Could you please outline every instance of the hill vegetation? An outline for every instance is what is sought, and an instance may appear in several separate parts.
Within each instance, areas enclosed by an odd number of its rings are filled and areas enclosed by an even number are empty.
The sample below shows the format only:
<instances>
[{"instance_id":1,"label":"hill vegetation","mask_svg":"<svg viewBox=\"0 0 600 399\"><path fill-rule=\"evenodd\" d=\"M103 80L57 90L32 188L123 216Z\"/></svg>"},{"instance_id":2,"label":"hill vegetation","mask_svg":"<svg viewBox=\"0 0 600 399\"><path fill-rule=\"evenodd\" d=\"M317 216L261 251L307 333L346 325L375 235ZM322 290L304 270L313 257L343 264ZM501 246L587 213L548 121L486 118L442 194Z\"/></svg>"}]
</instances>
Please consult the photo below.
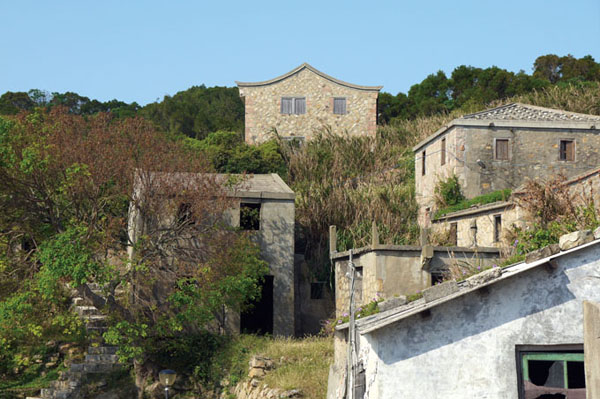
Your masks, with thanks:
<instances>
[{"instance_id":1,"label":"hill vegetation","mask_svg":"<svg viewBox=\"0 0 600 399\"><path fill-rule=\"evenodd\" d=\"M235 88L197 86L143 107L114 100L104 103L73 93L7 92L0 99L0 160L0 385L15 386L14 380L25 374L24 387L42 372L50 372L31 359L45 354L48 340L85 342L81 322L69 312L64 282L79 288L92 281L104 283L113 289L120 284L134 286L145 300L134 305L113 294L114 307L108 310L114 316L110 339L126 351L121 354L141 365L158 364L173 348L198 362L181 368L188 386L219 387L225 368L214 369L227 360L215 358L218 351L236 343L221 341L206 331L207 321L223 302L238 308L257 293L257 284L265 269L252 242L217 224L189 223L183 216L170 231L174 234L201 234L216 250L209 254L192 253L192 263L205 265L197 275L167 275L167 288L152 285L165 277L159 261L160 250L173 250L178 239L166 242L151 234L139 244L142 255L129 272L108 262L122 255L128 240L126 226L128 205L132 198L135 169L235 173L279 173L296 193L296 250L305 254L316 280L329 280L328 226L338 226L338 251L369 244L372 222L377 223L382 243L411 244L418 239L412 146L455 117L512 101L600 115L600 65L590 57L577 58L548 55L537 58L532 75L491 68L457 67L448 79L442 71L413 86L407 94L381 94L378 112L380 125L376 137L349 137L326 128L313 140L302 146L280 140L275 131L271 140L256 147L243 142L243 105ZM227 208L225 201L216 206L196 201L191 192L180 198L194 215L214 214ZM168 304L161 304L150 294L163 289L170 293ZM179 195L181 187L171 187L167 195ZM202 340L206 352L199 353L196 338ZM217 187L208 185L215 198L221 198ZM174 346L160 352L165 341ZM135 370L142 375L149 371L141 367ZM149 206L162 206L148 199Z\"/></svg>"}]
</instances>

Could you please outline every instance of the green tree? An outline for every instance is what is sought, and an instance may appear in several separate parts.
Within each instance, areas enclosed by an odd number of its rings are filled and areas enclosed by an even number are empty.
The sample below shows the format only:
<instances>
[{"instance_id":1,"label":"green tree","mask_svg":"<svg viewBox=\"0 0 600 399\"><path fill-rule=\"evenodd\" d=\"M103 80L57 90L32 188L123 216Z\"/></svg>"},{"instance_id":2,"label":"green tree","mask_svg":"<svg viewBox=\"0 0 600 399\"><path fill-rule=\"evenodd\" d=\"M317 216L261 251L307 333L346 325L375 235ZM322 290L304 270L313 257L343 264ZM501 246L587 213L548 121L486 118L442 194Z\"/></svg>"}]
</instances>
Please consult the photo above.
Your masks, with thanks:
<instances>
[{"instance_id":1,"label":"green tree","mask_svg":"<svg viewBox=\"0 0 600 399\"><path fill-rule=\"evenodd\" d=\"M215 312L225 306L238 310L259 292L258 283L267 268L259 256L259 249L248 237L223 223L225 213L231 206L224 193L224 187L206 172L211 170L209 163L198 153L182 147L181 143L156 131L150 123L140 118L117 119L109 114L100 113L87 118L69 113L67 108L57 107L0 119L0 245L4 249L0 272L14 281L2 283L2 287L14 289L2 292L0 299L0 342L9 343L13 349L33 335L41 337L61 323L35 317L35 300L43 302L49 320L60 314L68 314L64 294L65 282L77 289L79 293L111 316L112 325L105 339L120 345L122 359L135 359L135 373L142 377L146 372L148 347L153 339L203 331ZM128 209L133 209L146 223L135 241L127 227ZM93 281L105 286L105 300L89 289ZM135 256L130 262L126 260L126 246L135 246ZM0 357L15 359L15 352L5 352L6 346L2 345ZM118 285L130 291L124 296L118 295ZM180 212L182 204L186 207L185 215Z\"/></svg>"}]
</instances>

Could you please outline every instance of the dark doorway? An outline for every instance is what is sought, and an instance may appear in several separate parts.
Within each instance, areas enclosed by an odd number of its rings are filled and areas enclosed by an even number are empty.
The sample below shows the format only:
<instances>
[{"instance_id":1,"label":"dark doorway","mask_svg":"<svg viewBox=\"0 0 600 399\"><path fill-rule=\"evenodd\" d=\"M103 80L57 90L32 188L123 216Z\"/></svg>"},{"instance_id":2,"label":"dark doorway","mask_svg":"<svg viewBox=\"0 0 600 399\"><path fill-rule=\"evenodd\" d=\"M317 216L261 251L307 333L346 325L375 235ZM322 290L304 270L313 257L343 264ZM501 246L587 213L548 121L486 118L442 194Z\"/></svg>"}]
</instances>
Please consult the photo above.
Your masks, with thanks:
<instances>
[{"instance_id":1,"label":"dark doorway","mask_svg":"<svg viewBox=\"0 0 600 399\"><path fill-rule=\"evenodd\" d=\"M265 276L264 281L262 285L261 296L251 303L252 307L241 314L241 318L240 329L242 333L265 334L273 334L273 276Z\"/></svg>"}]
</instances>

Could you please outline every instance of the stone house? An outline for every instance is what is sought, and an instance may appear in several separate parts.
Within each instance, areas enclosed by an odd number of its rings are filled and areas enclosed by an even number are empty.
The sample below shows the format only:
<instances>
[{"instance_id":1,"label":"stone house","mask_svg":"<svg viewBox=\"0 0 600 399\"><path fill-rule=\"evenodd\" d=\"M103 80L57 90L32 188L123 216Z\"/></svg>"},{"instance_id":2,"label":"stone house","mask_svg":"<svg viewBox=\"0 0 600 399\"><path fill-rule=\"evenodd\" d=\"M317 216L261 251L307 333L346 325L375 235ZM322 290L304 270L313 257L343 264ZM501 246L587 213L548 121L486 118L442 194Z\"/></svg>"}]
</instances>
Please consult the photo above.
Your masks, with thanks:
<instances>
[{"instance_id":1,"label":"stone house","mask_svg":"<svg viewBox=\"0 0 600 399\"><path fill-rule=\"evenodd\" d=\"M330 370L328 398L376 399L425 397L435 399L492 398L496 399L585 398L587 388L590 399L600 396L599 350L600 309L587 301L600 302L598 278L600 274L600 240L576 231L577 238L572 242L568 234L561 244L545 248L524 262L501 268L492 268L461 282L450 281L424 291L423 298L396 306L377 314L338 326L334 340L336 362ZM346 359L352 359L351 369ZM350 352L347 344L350 336Z\"/></svg>"},{"instance_id":2,"label":"stone house","mask_svg":"<svg viewBox=\"0 0 600 399\"><path fill-rule=\"evenodd\" d=\"M468 199L503 189L515 189L524 184L527 179L543 179L561 174L570 179L589 169L596 168L600 163L600 116L579 114L518 103L514 103L461 117L452 121L414 147L415 161L416 198L419 205L419 224L424 228L430 227L435 210L434 190L439 181L453 175L457 176L464 195Z\"/></svg>"},{"instance_id":3,"label":"stone house","mask_svg":"<svg viewBox=\"0 0 600 399\"><path fill-rule=\"evenodd\" d=\"M232 199L232 207L227 213L228 223L235 227L253 231L254 237L260 245L261 255L268 264L270 271L263 284L262 297L255 305L254 309L241 315L226 311L223 322L232 331L243 331L259 333L269 333L279 336L293 336L295 332L295 317L294 242L295 194L277 174L257 174L236 179L239 183L227 187L227 196ZM144 228L145 222L131 206L129 218L129 234L135 242ZM233 175L211 175L219 182L228 183ZM252 211L258 218L241 221L241 215ZM187 174L178 174L174 178L185 179ZM134 255L131 247L128 254Z\"/></svg>"},{"instance_id":4,"label":"stone house","mask_svg":"<svg viewBox=\"0 0 600 399\"><path fill-rule=\"evenodd\" d=\"M250 144L256 144L269 140L274 128L283 139L309 140L315 132L329 127L333 132L341 134L374 136L376 132L377 97L382 86L362 86L345 82L334 78L305 63L291 71L276 78L260 82L236 82L245 105L245 141Z\"/></svg>"}]
</instances>

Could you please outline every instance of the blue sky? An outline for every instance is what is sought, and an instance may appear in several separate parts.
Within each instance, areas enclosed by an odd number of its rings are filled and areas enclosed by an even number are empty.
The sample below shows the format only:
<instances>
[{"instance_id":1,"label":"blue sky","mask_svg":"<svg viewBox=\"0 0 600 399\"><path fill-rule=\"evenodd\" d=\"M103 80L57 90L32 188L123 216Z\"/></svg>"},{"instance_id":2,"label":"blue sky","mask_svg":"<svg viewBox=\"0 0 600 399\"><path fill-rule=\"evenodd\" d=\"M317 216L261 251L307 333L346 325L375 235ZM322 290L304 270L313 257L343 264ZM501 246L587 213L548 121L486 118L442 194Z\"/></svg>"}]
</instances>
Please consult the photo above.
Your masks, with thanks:
<instances>
[{"instance_id":1,"label":"blue sky","mask_svg":"<svg viewBox=\"0 0 600 399\"><path fill-rule=\"evenodd\" d=\"M535 57L550 53L580 57L589 54L600 62L600 0L543 0L463 1L459 0L385 1L193 1L145 1L123 0L84 1L0 0L0 91L26 91L33 88L62 92L71 91L103 101L115 98L145 104L198 84L234 86L234 81L262 81L278 76L305 62L339 79L362 85L382 85L388 93L406 92L414 84L440 69L449 74L458 64L486 67L494 65L513 71L524 70L530 74Z\"/></svg>"}]
</instances>

